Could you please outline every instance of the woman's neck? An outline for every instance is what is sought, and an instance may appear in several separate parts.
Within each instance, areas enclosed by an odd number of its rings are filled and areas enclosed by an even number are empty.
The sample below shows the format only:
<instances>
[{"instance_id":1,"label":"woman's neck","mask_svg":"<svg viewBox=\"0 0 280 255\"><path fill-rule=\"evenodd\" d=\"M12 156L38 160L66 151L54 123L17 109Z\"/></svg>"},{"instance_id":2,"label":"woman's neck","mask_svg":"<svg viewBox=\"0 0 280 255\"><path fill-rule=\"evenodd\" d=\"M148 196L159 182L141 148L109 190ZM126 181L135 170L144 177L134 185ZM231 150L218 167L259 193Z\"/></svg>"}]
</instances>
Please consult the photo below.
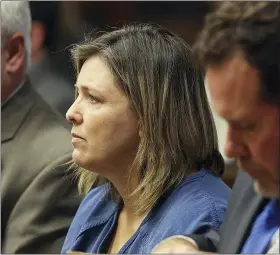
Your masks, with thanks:
<instances>
[{"instance_id":1,"label":"woman's neck","mask_svg":"<svg viewBox=\"0 0 280 255\"><path fill-rule=\"evenodd\" d=\"M107 176L106 178L110 181L117 191L123 203L123 208L122 210L126 212L127 215L131 215L132 218L134 216L132 215L137 215L135 206L135 202L138 200L139 194L132 194L137 188L139 184L139 179L135 174L135 172L131 172L134 173L130 176L126 173L121 173L119 171L117 175ZM115 173L117 172L116 170Z\"/></svg>"}]
</instances>

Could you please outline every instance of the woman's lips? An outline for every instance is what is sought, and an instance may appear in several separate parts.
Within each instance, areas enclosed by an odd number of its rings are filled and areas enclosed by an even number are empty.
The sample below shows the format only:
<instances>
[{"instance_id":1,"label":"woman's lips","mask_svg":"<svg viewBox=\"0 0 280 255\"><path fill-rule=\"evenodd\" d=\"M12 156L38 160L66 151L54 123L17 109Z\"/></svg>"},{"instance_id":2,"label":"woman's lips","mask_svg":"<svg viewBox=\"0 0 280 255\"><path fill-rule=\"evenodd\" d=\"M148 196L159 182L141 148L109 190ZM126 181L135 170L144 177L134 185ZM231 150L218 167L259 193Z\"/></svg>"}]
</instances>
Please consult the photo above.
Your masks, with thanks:
<instances>
[{"instance_id":1,"label":"woman's lips","mask_svg":"<svg viewBox=\"0 0 280 255\"><path fill-rule=\"evenodd\" d=\"M78 142L85 141L85 139L77 134L75 133L71 133L72 137L72 143L77 143Z\"/></svg>"}]
</instances>

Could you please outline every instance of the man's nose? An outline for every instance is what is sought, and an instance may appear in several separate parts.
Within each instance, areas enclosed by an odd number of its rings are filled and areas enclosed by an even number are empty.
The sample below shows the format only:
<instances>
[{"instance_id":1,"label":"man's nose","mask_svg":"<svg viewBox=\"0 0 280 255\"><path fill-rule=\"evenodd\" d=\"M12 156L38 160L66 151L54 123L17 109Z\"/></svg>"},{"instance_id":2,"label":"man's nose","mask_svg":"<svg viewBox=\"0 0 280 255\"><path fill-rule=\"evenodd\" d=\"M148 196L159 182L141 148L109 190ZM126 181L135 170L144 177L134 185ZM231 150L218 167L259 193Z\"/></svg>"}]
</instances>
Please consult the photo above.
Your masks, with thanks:
<instances>
[{"instance_id":1,"label":"man's nose","mask_svg":"<svg viewBox=\"0 0 280 255\"><path fill-rule=\"evenodd\" d=\"M225 154L228 158L234 158L245 157L247 154L246 144L245 144L240 135L229 129L228 128L227 135L227 136L224 150Z\"/></svg>"}]
</instances>

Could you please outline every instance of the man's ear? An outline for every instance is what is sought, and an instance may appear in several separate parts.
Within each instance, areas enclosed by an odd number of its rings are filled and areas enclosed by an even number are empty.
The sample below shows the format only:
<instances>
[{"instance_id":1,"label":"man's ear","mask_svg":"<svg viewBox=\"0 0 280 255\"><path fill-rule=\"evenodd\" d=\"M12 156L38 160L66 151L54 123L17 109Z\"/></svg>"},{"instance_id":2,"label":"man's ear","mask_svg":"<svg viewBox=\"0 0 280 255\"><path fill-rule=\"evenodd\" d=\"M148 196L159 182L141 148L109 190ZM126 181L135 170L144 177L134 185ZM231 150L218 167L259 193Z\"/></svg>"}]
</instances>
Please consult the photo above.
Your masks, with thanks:
<instances>
[{"instance_id":1,"label":"man's ear","mask_svg":"<svg viewBox=\"0 0 280 255\"><path fill-rule=\"evenodd\" d=\"M8 40L6 43L6 45L7 57L5 61L6 63L6 71L9 73L15 73L23 67L24 67L25 62L24 64L26 54L26 50L24 44L24 38L22 34L18 33L14 33Z\"/></svg>"},{"instance_id":2,"label":"man's ear","mask_svg":"<svg viewBox=\"0 0 280 255\"><path fill-rule=\"evenodd\" d=\"M37 21L33 21L31 27L31 46L32 44L31 50L31 54L32 60L36 58L41 49L43 48L44 42L46 38L46 31L45 27L42 23Z\"/></svg>"}]
</instances>

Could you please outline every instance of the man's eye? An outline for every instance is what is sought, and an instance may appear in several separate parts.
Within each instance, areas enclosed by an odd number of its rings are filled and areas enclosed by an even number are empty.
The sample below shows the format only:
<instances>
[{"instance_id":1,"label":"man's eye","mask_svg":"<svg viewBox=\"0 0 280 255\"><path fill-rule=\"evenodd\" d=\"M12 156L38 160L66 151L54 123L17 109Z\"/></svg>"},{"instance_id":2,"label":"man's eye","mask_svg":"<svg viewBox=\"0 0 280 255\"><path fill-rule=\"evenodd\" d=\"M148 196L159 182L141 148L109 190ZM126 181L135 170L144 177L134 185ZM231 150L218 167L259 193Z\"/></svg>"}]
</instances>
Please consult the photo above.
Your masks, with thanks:
<instances>
[{"instance_id":1,"label":"man's eye","mask_svg":"<svg viewBox=\"0 0 280 255\"><path fill-rule=\"evenodd\" d=\"M241 129L245 131L250 131L254 130L256 125L254 124L247 124L245 125L241 125L240 128Z\"/></svg>"},{"instance_id":2,"label":"man's eye","mask_svg":"<svg viewBox=\"0 0 280 255\"><path fill-rule=\"evenodd\" d=\"M237 131L252 131L256 128L256 124L254 123L235 123L231 125L233 129L235 129Z\"/></svg>"}]
</instances>

